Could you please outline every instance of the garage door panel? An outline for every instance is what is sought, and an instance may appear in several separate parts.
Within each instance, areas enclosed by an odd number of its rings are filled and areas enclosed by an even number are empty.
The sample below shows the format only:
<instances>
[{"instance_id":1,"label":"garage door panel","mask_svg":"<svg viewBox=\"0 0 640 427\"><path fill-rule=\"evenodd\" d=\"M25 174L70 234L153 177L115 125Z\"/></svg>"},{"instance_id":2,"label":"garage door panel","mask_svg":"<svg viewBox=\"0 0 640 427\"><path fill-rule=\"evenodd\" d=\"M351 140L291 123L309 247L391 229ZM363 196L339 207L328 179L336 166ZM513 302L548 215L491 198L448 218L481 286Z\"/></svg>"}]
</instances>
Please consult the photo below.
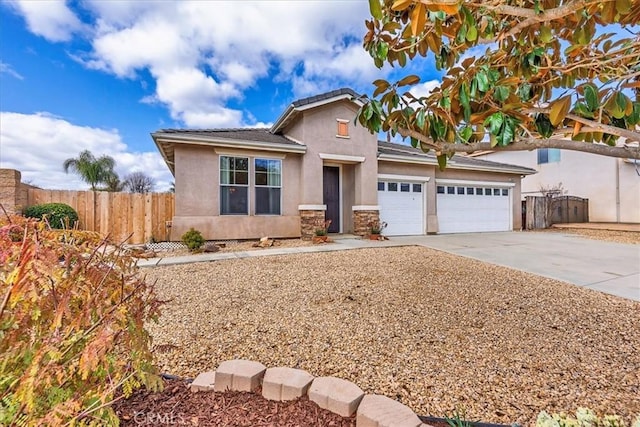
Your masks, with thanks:
<instances>
[{"instance_id":1,"label":"garage door panel","mask_svg":"<svg viewBox=\"0 0 640 427\"><path fill-rule=\"evenodd\" d=\"M424 198L423 193L424 189L423 185L398 181L384 181L379 183L378 200L380 207L380 220L387 223L387 227L383 233L390 236L399 235L409 235L424 234ZM391 189L397 191L388 191ZM404 189L409 191L401 191Z\"/></svg>"},{"instance_id":2,"label":"garage door panel","mask_svg":"<svg viewBox=\"0 0 640 427\"><path fill-rule=\"evenodd\" d=\"M437 210L440 233L482 232L495 231L511 231L511 204L508 189L497 187L482 187L477 185L467 184L464 191L460 190L461 186L438 186L437 201ZM455 188L453 193L451 187Z\"/></svg>"}]
</instances>

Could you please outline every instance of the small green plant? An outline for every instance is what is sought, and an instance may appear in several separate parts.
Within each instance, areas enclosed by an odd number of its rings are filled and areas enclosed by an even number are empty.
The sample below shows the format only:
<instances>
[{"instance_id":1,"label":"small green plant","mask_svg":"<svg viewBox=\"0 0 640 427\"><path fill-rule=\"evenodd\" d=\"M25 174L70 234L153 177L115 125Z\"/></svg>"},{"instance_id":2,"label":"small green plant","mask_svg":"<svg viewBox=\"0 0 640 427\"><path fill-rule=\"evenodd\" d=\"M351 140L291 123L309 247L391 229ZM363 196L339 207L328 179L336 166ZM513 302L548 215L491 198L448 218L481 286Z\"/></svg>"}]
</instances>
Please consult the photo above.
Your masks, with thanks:
<instances>
[{"instance_id":1,"label":"small green plant","mask_svg":"<svg viewBox=\"0 0 640 427\"><path fill-rule=\"evenodd\" d=\"M464 412L460 412L456 410L451 416L445 416L445 420L450 427L472 427L472 422L465 420L465 416Z\"/></svg>"},{"instance_id":2,"label":"small green plant","mask_svg":"<svg viewBox=\"0 0 640 427\"><path fill-rule=\"evenodd\" d=\"M316 236L327 236L329 227L332 221L333 220L325 220L322 225L314 230L315 237Z\"/></svg>"},{"instance_id":3,"label":"small green plant","mask_svg":"<svg viewBox=\"0 0 640 427\"><path fill-rule=\"evenodd\" d=\"M188 247L189 251L193 252L198 250L202 247L205 242L205 240L200 231L197 230L192 227L186 232L182 236L182 242Z\"/></svg>"},{"instance_id":4,"label":"small green plant","mask_svg":"<svg viewBox=\"0 0 640 427\"><path fill-rule=\"evenodd\" d=\"M70 206L63 203L47 203L35 205L27 208L23 211L24 217L33 218L40 220L46 219L46 221L52 229L64 229L73 228L78 220L78 213Z\"/></svg>"},{"instance_id":5,"label":"small green plant","mask_svg":"<svg viewBox=\"0 0 640 427\"><path fill-rule=\"evenodd\" d=\"M379 220L375 220L368 223L368 227L370 231L370 234L377 235L382 234L382 231L387 227L387 223Z\"/></svg>"}]
</instances>

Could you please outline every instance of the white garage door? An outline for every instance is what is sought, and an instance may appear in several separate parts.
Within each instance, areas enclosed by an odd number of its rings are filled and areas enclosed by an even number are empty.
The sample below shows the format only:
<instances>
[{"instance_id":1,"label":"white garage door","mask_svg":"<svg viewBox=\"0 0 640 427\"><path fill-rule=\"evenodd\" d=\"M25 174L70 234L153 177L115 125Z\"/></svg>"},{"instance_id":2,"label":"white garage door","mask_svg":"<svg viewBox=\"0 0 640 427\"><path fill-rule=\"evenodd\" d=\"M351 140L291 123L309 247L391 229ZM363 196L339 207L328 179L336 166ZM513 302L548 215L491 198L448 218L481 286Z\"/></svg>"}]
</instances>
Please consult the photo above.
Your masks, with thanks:
<instances>
[{"instance_id":1,"label":"white garage door","mask_svg":"<svg viewBox=\"0 0 640 427\"><path fill-rule=\"evenodd\" d=\"M390 236L399 235L413 235L424 234L424 194L425 187L422 183L394 181L378 181L378 202L380 206L380 219L387 223L387 227L382 233Z\"/></svg>"},{"instance_id":2,"label":"white garage door","mask_svg":"<svg viewBox=\"0 0 640 427\"><path fill-rule=\"evenodd\" d=\"M510 193L511 189L498 186L464 184L444 184L438 183L436 187L437 191L437 210L439 229L439 233L485 232L494 231L507 231L512 230Z\"/></svg>"}]
</instances>

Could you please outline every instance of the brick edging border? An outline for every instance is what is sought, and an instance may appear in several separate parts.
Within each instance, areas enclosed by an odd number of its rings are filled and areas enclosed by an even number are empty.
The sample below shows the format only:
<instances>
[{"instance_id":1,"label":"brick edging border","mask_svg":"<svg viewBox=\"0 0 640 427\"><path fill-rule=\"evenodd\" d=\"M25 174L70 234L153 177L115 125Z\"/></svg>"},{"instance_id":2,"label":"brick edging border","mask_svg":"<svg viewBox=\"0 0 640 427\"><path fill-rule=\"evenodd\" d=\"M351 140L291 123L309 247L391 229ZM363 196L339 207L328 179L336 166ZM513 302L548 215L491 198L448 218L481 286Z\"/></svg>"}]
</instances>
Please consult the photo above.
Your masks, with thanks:
<instances>
[{"instance_id":1,"label":"brick edging border","mask_svg":"<svg viewBox=\"0 0 640 427\"><path fill-rule=\"evenodd\" d=\"M344 417L356 416L356 427L428 427L409 407L397 401L382 395L366 394L355 383L336 377L314 377L304 370L285 367L267 368L259 362L240 359L223 361L215 371L210 371L199 374L190 385L191 392L206 391L222 392L226 390L252 392L262 386L262 397L270 400L279 401L294 400L305 395L320 407Z\"/></svg>"}]
</instances>

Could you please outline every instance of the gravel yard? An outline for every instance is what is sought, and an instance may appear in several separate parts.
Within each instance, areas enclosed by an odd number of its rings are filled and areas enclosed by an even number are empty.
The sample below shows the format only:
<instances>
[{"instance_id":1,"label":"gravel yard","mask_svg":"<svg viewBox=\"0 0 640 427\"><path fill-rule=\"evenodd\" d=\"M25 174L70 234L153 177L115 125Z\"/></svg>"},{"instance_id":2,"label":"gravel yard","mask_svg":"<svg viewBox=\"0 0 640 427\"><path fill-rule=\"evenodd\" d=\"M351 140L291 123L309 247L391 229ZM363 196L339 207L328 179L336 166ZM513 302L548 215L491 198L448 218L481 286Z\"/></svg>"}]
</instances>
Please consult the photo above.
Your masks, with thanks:
<instances>
[{"instance_id":1,"label":"gravel yard","mask_svg":"<svg viewBox=\"0 0 640 427\"><path fill-rule=\"evenodd\" d=\"M640 410L640 304L541 277L421 247L400 247L252 258L156 268L142 270L150 280L156 280L160 297L168 300L159 323L150 325L159 366L165 372L189 377L214 368L223 360L238 358L254 359L268 366L297 366L316 376L333 375L353 381L367 392L384 394L405 403L420 415L444 416L456 409L466 412L469 419L531 425L540 410L573 412L579 406L588 406L598 412L619 413L629 422Z\"/></svg>"}]
</instances>

